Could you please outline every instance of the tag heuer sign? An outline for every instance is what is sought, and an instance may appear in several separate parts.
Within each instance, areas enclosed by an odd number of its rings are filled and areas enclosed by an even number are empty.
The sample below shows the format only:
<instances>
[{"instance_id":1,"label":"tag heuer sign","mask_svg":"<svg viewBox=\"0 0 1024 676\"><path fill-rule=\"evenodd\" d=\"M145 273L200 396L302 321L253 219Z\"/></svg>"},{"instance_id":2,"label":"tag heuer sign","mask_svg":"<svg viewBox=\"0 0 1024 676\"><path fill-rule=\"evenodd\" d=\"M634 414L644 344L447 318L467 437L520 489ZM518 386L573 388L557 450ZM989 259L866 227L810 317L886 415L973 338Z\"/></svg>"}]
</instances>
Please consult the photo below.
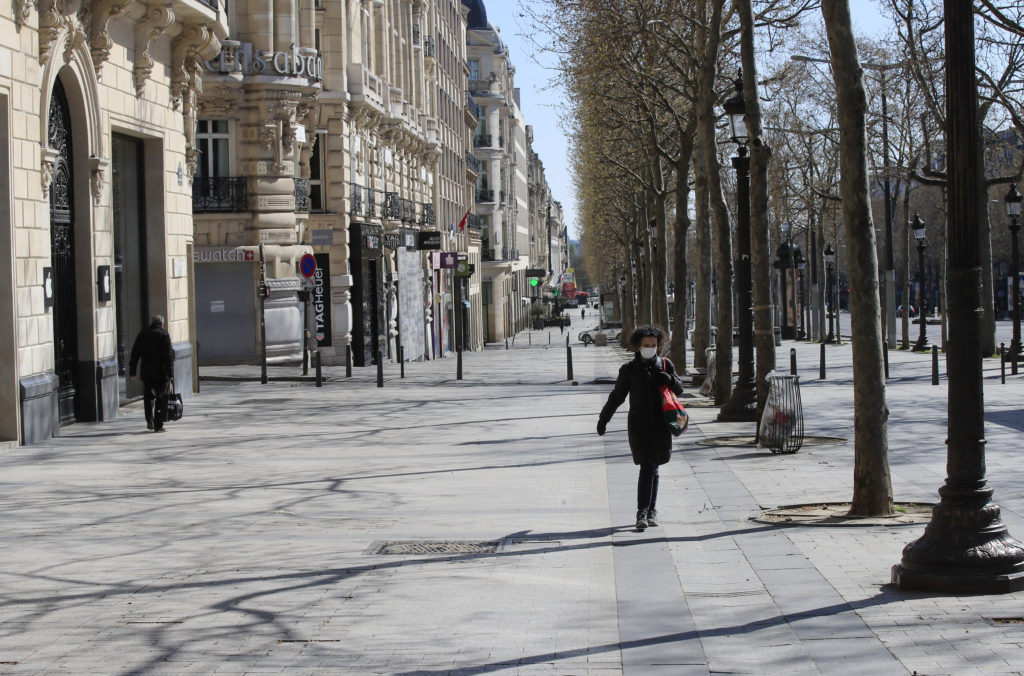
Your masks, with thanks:
<instances>
[{"instance_id":1,"label":"tag heuer sign","mask_svg":"<svg viewBox=\"0 0 1024 676\"><path fill-rule=\"evenodd\" d=\"M440 231L420 231L418 234L418 248L421 250L441 250L441 235Z\"/></svg>"},{"instance_id":2,"label":"tag heuer sign","mask_svg":"<svg viewBox=\"0 0 1024 676\"><path fill-rule=\"evenodd\" d=\"M386 249L392 250L396 250L400 245L400 235L397 233L390 233L384 235L384 245Z\"/></svg>"}]
</instances>

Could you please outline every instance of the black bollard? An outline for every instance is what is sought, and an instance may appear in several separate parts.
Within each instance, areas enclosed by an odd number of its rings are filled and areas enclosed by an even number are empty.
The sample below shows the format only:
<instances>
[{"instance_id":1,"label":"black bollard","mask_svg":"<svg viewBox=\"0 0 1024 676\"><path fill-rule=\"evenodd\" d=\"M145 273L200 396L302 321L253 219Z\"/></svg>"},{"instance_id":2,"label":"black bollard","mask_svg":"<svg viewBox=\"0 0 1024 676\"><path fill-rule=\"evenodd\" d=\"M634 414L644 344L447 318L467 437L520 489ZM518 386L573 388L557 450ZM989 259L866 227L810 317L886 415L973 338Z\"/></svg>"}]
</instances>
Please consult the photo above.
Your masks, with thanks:
<instances>
[{"instance_id":1,"label":"black bollard","mask_svg":"<svg viewBox=\"0 0 1024 676\"><path fill-rule=\"evenodd\" d=\"M824 342L820 346L819 371L819 379L822 380L826 379L826 360L825 355L826 351Z\"/></svg>"},{"instance_id":2,"label":"black bollard","mask_svg":"<svg viewBox=\"0 0 1024 676\"><path fill-rule=\"evenodd\" d=\"M530 334L528 334L528 346L532 346L532 333Z\"/></svg>"},{"instance_id":3,"label":"black bollard","mask_svg":"<svg viewBox=\"0 0 1024 676\"><path fill-rule=\"evenodd\" d=\"M346 344L346 378L352 378L352 351L351 344Z\"/></svg>"},{"instance_id":4,"label":"black bollard","mask_svg":"<svg viewBox=\"0 0 1024 676\"><path fill-rule=\"evenodd\" d=\"M310 335L310 333L307 329L304 334L303 356L302 361L302 376L308 376L308 365L310 356L308 346Z\"/></svg>"},{"instance_id":5,"label":"black bollard","mask_svg":"<svg viewBox=\"0 0 1024 676\"><path fill-rule=\"evenodd\" d=\"M404 347L400 346L399 345L398 352L400 364L400 378L405 378L405 368L404 351Z\"/></svg>"},{"instance_id":6,"label":"black bollard","mask_svg":"<svg viewBox=\"0 0 1024 676\"><path fill-rule=\"evenodd\" d=\"M504 343L505 341L505 349L508 350L509 348L508 338L506 336Z\"/></svg>"},{"instance_id":7,"label":"black bollard","mask_svg":"<svg viewBox=\"0 0 1024 676\"><path fill-rule=\"evenodd\" d=\"M791 375L797 375L797 361L796 352L795 348L791 348L790 353L790 371Z\"/></svg>"},{"instance_id":8,"label":"black bollard","mask_svg":"<svg viewBox=\"0 0 1024 676\"><path fill-rule=\"evenodd\" d=\"M551 334L552 333L548 332L548 339L549 337L548 345L552 344L551 343Z\"/></svg>"},{"instance_id":9,"label":"black bollard","mask_svg":"<svg viewBox=\"0 0 1024 676\"><path fill-rule=\"evenodd\" d=\"M1006 372L1005 363L1006 359L1005 348L1005 343L1000 343L1000 366L1001 384L1006 384Z\"/></svg>"},{"instance_id":10,"label":"black bollard","mask_svg":"<svg viewBox=\"0 0 1024 676\"><path fill-rule=\"evenodd\" d=\"M889 364L888 351L888 347L887 342L883 342L883 352L884 372L884 376L887 381L890 377Z\"/></svg>"},{"instance_id":11,"label":"black bollard","mask_svg":"<svg viewBox=\"0 0 1024 676\"><path fill-rule=\"evenodd\" d=\"M381 389L384 385L383 368L383 351L379 350L377 354L377 387Z\"/></svg>"},{"instance_id":12,"label":"black bollard","mask_svg":"<svg viewBox=\"0 0 1024 676\"><path fill-rule=\"evenodd\" d=\"M462 350L458 348L457 353L457 380L463 380L463 363Z\"/></svg>"},{"instance_id":13,"label":"black bollard","mask_svg":"<svg viewBox=\"0 0 1024 676\"><path fill-rule=\"evenodd\" d=\"M572 381L573 379L573 368L572 351L571 347L567 347L567 380Z\"/></svg>"},{"instance_id":14,"label":"black bollard","mask_svg":"<svg viewBox=\"0 0 1024 676\"><path fill-rule=\"evenodd\" d=\"M568 349L570 345L569 340L569 336L566 336L566 346Z\"/></svg>"},{"instance_id":15,"label":"black bollard","mask_svg":"<svg viewBox=\"0 0 1024 676\"><path fill-rule=\"evenodd\" d=\"M322 387L322 371L321 354L319 350L313 352L313 357L315 361L315 387L319 388Z\"/></svg>"},{"instance_id":16,"label":"black bollard","mask_svg":"<svg viewBox=\"0 0 1024 676\"><path fill-rule=\"evenodd\" d=\"M932 376L931 385L939 385L939 363L938 346L933 344L932 349ZM924 319L922 316L922 322Z\"/></svg>"}]
</instances>

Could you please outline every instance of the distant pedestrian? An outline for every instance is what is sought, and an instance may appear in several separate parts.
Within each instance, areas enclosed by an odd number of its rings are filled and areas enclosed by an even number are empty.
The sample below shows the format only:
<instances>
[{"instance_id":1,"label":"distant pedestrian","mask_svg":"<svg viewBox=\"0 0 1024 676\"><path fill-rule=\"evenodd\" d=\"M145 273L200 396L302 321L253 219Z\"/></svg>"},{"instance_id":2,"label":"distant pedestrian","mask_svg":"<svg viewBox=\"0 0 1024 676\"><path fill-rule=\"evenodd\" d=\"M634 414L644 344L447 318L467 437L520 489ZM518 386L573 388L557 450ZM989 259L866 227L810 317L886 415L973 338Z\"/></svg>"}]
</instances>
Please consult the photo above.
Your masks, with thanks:
<instances>
[{"instance_id":1,"label":"distant pedestrian","mask_svg":"<svg viewBox=\"0 0 1024 676\"><path fill-rule=\"evenodd\" d=\"M662 415L660 386L667 385L677 396L682 394L683 387L670 360L657 356L666 339L664 330L647 324L638 328L630 335L629 346L637 352L635 358L620 368L614 388L600 414L597 429L598 435L604 435L608 422L629 394L628 439L634 464L640 467L638 479L636 529L641 530L658 525L656 506L659 477L659 466L669 461L672 447L672 434Z\"/></svg>"},{"instance_id":2,"label":"distant pedestrian","mask_svg":"<svg viewBox=\"0 0 1024 676\"><path fill-rule=\"evenodd\" d=\"M581 318L585 318L586 312L586 308L584 307L582 308L581 309Z\"/></svg>"},{"instance_id":3,"label":"distant pedestrian","mask_svg":"<svg viewBox=\"0 0 1024 676\"><path fill-rule=\"evenodd\" d=\"M140 374L144 387L144 406L147 428L157 432L164 432L165 408L165 399L160 396L164 393L169 381L173 381L174 354L169 335L164 328L164 317L157 315L152 318L149 326L138 334L132 348L129 366L129 376L134 380L140 358L142 362Z\"/></svg>"}]
</instances>

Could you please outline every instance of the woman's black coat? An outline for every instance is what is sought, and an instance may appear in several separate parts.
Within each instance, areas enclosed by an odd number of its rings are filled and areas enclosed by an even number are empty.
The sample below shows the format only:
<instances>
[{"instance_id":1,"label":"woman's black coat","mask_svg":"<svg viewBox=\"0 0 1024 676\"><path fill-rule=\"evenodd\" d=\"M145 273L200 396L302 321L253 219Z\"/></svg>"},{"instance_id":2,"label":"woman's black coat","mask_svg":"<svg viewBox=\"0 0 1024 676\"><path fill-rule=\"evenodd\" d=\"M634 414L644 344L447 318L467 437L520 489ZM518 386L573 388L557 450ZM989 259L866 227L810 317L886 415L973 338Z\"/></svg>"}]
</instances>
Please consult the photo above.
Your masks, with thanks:
<instances>
[{"instance_id":1,"label":"woman's black coat","mask_svg":"<svg viewBox=\"0 0 1024 676\"><path fill-rule=\"evenodd\" d=\"M644 362L637 353L636 358L620 367L615 386L600 414L599 427L605 426L629 394L629 409L627 426L630 449L635 464L666 464L670 458L672 443L672 435L662 413L662 405L659 380L663 376L655 376L657 372L665 371L669 378L668 384L675 394L682 395L683 387L670 360L657 357L649 362Z\"/></svg>"}]
</instances>

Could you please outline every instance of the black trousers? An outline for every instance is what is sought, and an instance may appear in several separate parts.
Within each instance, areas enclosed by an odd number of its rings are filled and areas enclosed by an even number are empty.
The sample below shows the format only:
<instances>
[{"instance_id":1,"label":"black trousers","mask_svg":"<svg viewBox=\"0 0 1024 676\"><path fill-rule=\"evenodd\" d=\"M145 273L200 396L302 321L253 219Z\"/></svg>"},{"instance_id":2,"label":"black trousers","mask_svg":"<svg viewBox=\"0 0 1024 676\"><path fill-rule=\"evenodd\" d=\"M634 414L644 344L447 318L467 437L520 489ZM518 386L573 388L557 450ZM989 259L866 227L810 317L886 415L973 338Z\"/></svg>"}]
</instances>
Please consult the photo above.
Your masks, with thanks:
<instances>
[{"instance_id":1,"label":"black trousers","mask_svg":"<svg viewBox=\"0 0 1024 676\"><path fill-rule=\"evenodd\" d=\"M168 382L167 378L159 380L143 380L144 388L144 407L147 424L156 429L162 428L165 420L165 409L166 400L162 397Z\"/></svg>"},{"instance_id":2,"label":"black trousers","mask_svg":"<svg viewBox=\"0 0 1024 676\"><path fill-rule=\"evenodd\" d=\"M650 510L655 509L658 489L659 475L659 465L652 463L650 464L641 464L639 473L637 493L637 498L638 510Z\"/></svg>"}]
</instances>

